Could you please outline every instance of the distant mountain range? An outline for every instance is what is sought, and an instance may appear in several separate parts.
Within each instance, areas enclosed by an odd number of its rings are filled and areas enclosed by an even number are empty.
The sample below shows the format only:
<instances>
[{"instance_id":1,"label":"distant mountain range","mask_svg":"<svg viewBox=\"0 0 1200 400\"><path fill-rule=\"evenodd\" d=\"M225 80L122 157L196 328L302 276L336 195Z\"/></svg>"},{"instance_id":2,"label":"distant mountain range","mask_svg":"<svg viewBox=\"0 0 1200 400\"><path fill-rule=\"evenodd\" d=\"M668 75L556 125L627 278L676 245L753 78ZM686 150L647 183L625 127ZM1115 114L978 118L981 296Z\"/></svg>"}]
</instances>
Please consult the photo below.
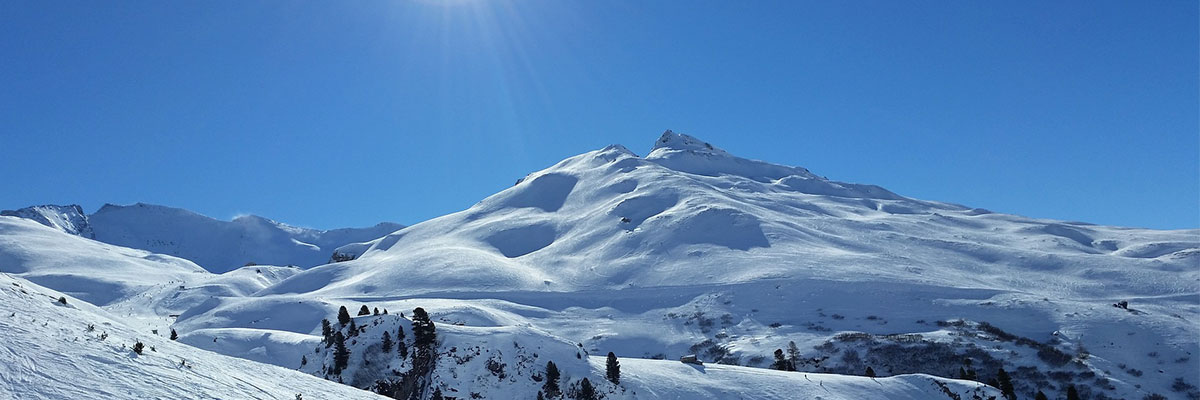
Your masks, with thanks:
<instances>
[{"instance_id":1,"label":"distant mountain range","mask_svg":"<svg viewBox=\"0 0 1200 400\"><path fill-rule=\"evenodd\" d=\"M193 261L209 271L220 273L250 264L310 267L330 262L334 249L350 244L372 240L403 228L399 223L382 222L372 227L319 230L292 226L254 215L236 217L231 221L218 220L183 209L140 203L127 206L106 204L93 214L85 214L80 206L39 205L15 210L0 211L0 215L15 216L30 219L61 231L106 243L180 257Z\"/></svg>"}]
</instances>

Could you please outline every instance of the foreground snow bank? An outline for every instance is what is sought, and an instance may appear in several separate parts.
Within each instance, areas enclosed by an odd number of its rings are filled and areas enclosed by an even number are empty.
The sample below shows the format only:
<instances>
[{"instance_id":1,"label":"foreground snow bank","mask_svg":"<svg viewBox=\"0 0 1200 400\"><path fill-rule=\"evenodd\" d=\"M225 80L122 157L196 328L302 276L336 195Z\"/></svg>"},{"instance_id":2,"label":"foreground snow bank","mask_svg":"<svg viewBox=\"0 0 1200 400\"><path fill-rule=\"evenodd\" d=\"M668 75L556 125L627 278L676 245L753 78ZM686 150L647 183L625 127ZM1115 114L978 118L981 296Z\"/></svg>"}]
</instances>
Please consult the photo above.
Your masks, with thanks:
<instances>
[{"instance_id":1,"label":"foreground snow bank","mask_svg":"<svg viewBox=\"0 0 1200 400\"><path fill-rule=\"evenodd\" d=\"M7 274L0 274L0 308L5 311L0 317L0 399L272 399L295 399L298 393L306 399L369 399L382 398L373 394L290 370L208 352L162 338L149 332L135 332L94 306ZM141 355L133 351L134 343L144 343ZM66 299L66 305L58 302L59 297Z\"/></svg>"}]
</instances>

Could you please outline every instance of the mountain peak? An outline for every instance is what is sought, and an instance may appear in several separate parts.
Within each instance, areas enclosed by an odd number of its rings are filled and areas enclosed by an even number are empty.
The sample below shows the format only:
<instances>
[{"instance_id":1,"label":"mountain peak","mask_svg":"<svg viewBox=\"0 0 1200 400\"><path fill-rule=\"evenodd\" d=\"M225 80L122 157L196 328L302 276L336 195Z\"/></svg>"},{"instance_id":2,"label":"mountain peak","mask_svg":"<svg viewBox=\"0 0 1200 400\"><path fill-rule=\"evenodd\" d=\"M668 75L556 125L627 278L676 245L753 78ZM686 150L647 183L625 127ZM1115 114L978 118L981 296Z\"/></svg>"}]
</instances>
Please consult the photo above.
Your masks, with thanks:
<instances>
[{"instance_id":1,"label":"mountain peak","mask_svg":"<svg viewBox=\"0 0 1200 400\"><path fill-rule=\"evenodd\" d=\"M714 146L707 142L686 134L678 133L668 129L659 137L651 151L661 149L704 152L706 153L727 155L727 152Z\"/></svg>"},{"instance_id":2,"label":"mountain peak","mask_svg":"<svg viewBox=\"0 0 1200 400\"><path fill-rule=\"evenodd\" d=\"M0 211L0 215L24 218L33 220L43 225L54 228L67 233L93 239L94 235L87 216L79 205L68 205L64 206L48 204L28 207L16 210L6 210Z\"/></svg>"}]
</instances>

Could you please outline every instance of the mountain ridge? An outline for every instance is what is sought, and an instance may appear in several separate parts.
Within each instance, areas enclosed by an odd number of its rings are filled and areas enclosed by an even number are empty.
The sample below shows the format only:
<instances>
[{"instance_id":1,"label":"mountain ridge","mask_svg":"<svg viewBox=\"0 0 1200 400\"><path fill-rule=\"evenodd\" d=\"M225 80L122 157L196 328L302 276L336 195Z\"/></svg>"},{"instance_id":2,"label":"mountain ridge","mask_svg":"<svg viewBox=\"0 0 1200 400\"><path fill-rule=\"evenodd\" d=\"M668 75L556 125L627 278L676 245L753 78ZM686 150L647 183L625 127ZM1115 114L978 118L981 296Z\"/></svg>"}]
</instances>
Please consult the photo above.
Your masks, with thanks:
<instances>
[{"instance_id":1,"label":"mountain ridge","mask_svg":"<svg viewBox=\"0 0 1200 400\"><path fill-rule=\"evenodd\" d=\"M68 233L107 243L186 258L213 272L229 271L247 264L290 265L310 267L330 262L336 248L350 244L370 240L405 227L396 223L382 222L370 227L321 230L294 226L256 215L241 215L229 221L218 220L186 209L139 202L128 206L107 203L91 214L85 214L80 206L43 205L3 211L2 215L22 217Z\"/></svg>"}]
</instances>

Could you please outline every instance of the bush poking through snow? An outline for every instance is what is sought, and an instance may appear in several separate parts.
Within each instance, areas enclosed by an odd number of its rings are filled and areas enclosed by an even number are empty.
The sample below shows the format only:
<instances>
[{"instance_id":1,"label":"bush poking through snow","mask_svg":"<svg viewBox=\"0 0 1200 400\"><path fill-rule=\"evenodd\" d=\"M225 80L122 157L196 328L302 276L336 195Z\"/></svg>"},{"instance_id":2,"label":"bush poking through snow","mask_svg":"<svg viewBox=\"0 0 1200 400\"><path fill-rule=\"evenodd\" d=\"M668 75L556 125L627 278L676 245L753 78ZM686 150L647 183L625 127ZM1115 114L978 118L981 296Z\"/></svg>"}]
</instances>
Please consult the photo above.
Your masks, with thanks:
<instances>
[{"instance_id":1,"label":"bush poking through snow","mask_svg":"<svg viewBox=\"0 0 1200 400\"><path fill-rule=\"evenodd\" d=\"M143 353L144 345L141 341L137 341L133 346L132 350L139 355Z\"/></svg>"}]
</instances>

